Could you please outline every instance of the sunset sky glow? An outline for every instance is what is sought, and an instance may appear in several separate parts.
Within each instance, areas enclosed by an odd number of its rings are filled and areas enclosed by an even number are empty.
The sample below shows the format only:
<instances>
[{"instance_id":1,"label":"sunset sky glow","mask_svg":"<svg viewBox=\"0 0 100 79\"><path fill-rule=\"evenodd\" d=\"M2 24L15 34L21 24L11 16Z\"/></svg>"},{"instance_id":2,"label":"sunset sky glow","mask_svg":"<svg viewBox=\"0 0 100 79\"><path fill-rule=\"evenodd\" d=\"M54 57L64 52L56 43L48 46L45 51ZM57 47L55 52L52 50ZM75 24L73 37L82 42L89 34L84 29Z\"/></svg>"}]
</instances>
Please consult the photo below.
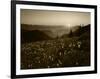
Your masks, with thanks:
<instances>
[{"instance_id":1,"label":"sunset sky glow","mask_svg":"<svg viewBox=\"0 0 100 79\"><path fill-rule=\"evenodd\" d=\"M64 25L64 26L68 27L70 26L68 25L73 26L81 24L85 24L84 25L90 24L91 20L90 22L91 17L90 19L90 13L88 12L78 12L64 11L57 11L43 10L39 10L25 9L21 9L21 24L25 24L38 25Z\"/></svg>"}]
</instances>

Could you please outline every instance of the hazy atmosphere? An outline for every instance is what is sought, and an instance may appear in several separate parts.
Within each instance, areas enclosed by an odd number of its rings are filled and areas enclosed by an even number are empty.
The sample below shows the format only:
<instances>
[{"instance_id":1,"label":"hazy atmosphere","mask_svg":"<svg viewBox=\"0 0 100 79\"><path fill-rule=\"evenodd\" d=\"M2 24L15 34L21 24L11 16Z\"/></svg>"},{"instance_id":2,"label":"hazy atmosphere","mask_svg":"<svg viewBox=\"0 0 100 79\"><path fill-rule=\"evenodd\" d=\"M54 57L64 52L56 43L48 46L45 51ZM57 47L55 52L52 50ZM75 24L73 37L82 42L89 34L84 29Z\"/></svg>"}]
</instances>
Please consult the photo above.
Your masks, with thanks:
<instances>
[{"instance_id":1,"label":"hazy atmosphere","mask_svg":"<svg viewBox=\"0 0 100 79\"><path fill-rule=\"evenodd\" d=\"M21 69L33 69L48 68L52 68L69 67L88 66L90 66L90 42L91 26L90 19L91 21L90 14L91 13L85 12L76 12L62 11L58 11L34 10L28 10L22 9L21 12Z\"/></svg>"},{"instance_id":2,"label":"hazy atmosphere","mask_svg":"<svg viewBox=\"0 0 100 79\"><path fill-rule=\"evenodd\" d=\"M51 11L47 10L49 11L43 10L37 10L25 9L21 9L21 23L24 24L40 25L57 25L72 26L82 24L86 24L84 25L90 24L90 13L88 12L75 12L63 11L65 12L59 11Z\"/></svg>"}]
</instances>

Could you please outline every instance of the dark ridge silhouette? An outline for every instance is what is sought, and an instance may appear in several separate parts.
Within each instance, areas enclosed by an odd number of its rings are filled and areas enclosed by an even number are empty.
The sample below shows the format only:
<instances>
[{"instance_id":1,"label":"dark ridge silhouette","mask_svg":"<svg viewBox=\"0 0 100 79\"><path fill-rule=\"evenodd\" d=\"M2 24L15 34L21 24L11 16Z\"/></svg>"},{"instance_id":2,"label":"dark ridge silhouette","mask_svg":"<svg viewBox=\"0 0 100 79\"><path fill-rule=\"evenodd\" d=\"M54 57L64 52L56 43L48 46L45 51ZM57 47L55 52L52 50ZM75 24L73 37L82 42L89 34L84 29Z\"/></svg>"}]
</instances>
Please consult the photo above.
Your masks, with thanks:
<instances>
[{"instance_id":1,"label":"dark ridge silhouette","mask_svg":"<svg viewBox=\"0 0 100 79\"><path fill-rule=\"evenodd\" d=\"M90 24L87 25L83 27L79 26L76 27L78 28L74 31L70 30L69 34L64 34L60 37L62 38L73 37L80 37L80 39L89 39L90 37Z\"/></svg>"},{"instance_id":2,"label":"dark ridge silhouette","mask_svg":"<svg viewBox=\"0 0 100 79\"><path fill-rule=\"evenodd\" d=\"M25 24L21 24L21 29L26 30L32 31L33 30L38 30L42 31L49 36L53 38L57 37L58 35L59 37L66 33L69 33L69 28L63 25L37 25Z\"/></svg>"},{"instance_id":3,"label":"dark ridge silhouette","mask_svg":"<svg viewBox=\"0 0 100 79\"><path fill-rule=\"evenodd\" d=\"M79 36L85 33L86 31L88 35L90 31L90 24L87 25L83 27L79 26L78 25L78 29L74 32L74 36Z\"/></svg>"},{"instance_id":4,"label":"dark ridge silhouette","mask_svg":"<svg viewBox=\"0 0 100 79\"><path fill-rule=\"evenodd\" d=\"M79 37L80 40L85 39L83 40L88 39L90 39L90 27L91 25L90 24L84 27L82 27L81 32L80 39Z\"/></svg>"},{"instance_id":5,"label":"dark ridge silhouette","mask_svg":"<svg viewBox=\"0 0 100 79\"><path fill-rule=\"evenodd\" d=\"M33 42L37 41L48 40L52 39L52 38L48 36L48 35L43 32L39 30L35 30L31 31L27 30L21 30L21 41L22 43L29 42Z\"/></svg>"}]
</instances>

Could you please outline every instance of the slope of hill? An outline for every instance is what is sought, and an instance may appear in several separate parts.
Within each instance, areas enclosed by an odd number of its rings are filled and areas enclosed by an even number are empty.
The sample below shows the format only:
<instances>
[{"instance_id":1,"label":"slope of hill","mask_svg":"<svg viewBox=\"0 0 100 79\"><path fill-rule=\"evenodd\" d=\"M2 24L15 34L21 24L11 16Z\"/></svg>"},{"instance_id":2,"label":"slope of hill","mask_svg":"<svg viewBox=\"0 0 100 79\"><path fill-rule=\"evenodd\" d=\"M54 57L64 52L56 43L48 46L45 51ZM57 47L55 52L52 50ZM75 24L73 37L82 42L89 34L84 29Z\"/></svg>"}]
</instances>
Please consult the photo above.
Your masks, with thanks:
<instances>
[{"instance_id":1,"label":"slope of hill","mask_svg":"<svg viewBox=\"0 0 100 79\"><path fill-rule=\"evenodd\" d=\"M74 31L70 31L70 33L69 34L65 34L64 33L65 37L59 37L54 39L50 38L47 34L44 33L44 31L36 30L22 30L22 38L24 38L24 41L28 41L28 43L22 43L21 46L21 69L34 69L51 68L56 68L71 67L90 66L91 62L90 64L90 38L89 40L90 34L90 25L86 25L88 26L80 27ZM42 40L44 41L41 41Z\"/></svg>"},{"instance_id":2,"label":"slope of hill","mask_svg":"<svg viewBox=\"0 0 100 79\"><path fill-rule=\"evenodd\" d=\"M21 41L22 43L27 42L32 42L46 40L50 40L52 38L50 37L46 34L43 32L39 30L31 30L33 31L26 30L22 30L21 33Z\"/></svg>"},{"instance_id":3,"label":"slope of hill","mask_svg":"<svg viewBox=\"0 0 100 79\"><path fill-rule=\"evenodd\" d=\"M90 39L90 24L87 25L82 27L80 26L73 27L73 28L69 30L70 29L65 28L67 29L63 29L66 27L61 26L63 27L59 26L58 27L56 26L47 26L43 25L45 26L41 25L35 25L37 26L33 25L26 25L22 24L21 29L21 37L22 43L25 42L32 42L44 40L49 40L53 38L56 38L58 36L60 38L64 38L75 37L79 37L79 39ZM73 30L74 28L74 32Z\"/></svg>"},{"instance_id":4,"label":"slope of hill","mask_svg":"<svg viewBox=\"0 0 100 79\"><path fill-rule=\"evenodd\" d=\"M35 30L39 30L43 32L49 36L53 38L57 37L58 35L59 37L64 34L68 34L69 32L69 28L63 25L31 25L25 24L21 24L21 29L30 31Z\"/></svg>"},{"instance_id":5,"label":"slope of hill","mask_svg":"<svg viewBox=\"0 0 100 79\"><path fill-rule=\"evenodd\" d=\"M77 29L75 31L71 31L74 29L70 30L69 34L64 34L60 37L62 38L73 37L80 37L80 39L87 39L88 38L89 40L90 36L90 24L87 25L82 27L81 26L77 26Z\"/></svg>"}]
</instances>

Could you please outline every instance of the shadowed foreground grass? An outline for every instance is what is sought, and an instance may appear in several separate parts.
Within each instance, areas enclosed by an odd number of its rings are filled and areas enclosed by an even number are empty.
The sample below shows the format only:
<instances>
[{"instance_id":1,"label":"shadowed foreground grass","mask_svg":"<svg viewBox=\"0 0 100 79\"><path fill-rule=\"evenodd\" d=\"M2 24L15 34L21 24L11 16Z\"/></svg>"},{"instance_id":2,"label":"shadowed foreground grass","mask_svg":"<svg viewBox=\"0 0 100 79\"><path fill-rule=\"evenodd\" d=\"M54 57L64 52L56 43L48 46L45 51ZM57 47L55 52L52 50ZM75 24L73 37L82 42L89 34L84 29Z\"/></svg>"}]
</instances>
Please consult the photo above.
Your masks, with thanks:
<instances>
[{"instance_id":1,"label":"shadowed foreground grass","mask_svg":"<svg viewBox=\"0 0 100 79\"><path fill-rule=\"evenodd\" d=\"M61 38L57 39L51 40L40 41L28 43L25 43L21 45L21 69L33 69L46 68L50 68L65 67L70 67L85 66L89 66L90 64L90 41L89 39L81 40L77 39L79 38Z\"/></svg>"}]
</instances>

